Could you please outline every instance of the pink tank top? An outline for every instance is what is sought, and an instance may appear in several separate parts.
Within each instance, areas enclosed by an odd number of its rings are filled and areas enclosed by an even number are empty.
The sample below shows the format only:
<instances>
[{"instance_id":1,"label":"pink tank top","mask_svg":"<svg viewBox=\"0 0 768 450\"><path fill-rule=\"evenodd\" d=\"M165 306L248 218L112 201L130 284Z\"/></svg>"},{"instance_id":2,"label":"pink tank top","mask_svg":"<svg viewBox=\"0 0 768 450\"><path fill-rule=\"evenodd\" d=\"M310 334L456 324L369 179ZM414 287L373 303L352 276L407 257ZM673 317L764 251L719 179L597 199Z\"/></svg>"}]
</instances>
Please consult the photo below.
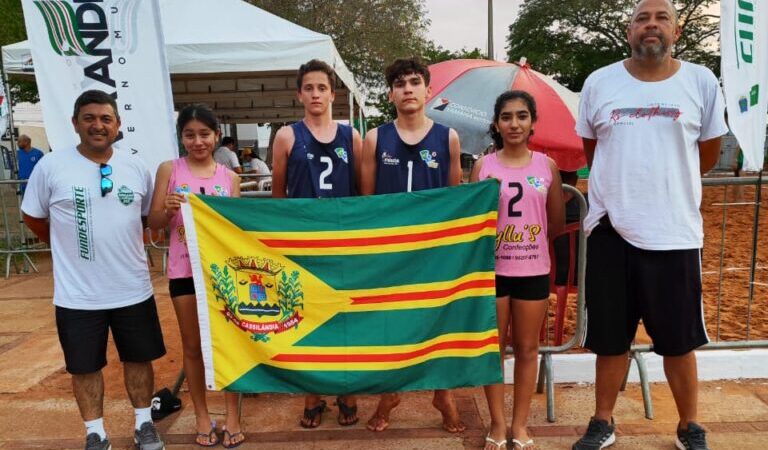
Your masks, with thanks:
<instances>
[{"instance_id":1,"label":"pink tank top","mask_svg":"<svg viewBox=\"0 0 768 450\"><path fill-rule=\"evenodd\" d=\"M495 178L501 181L496 243L496 275L515 277L538 276L548 274L550 270L547 231L547 211L546 207L549 188L552 182L552 174L548 159L545 155L534 151L530 162L527 166L516 168L504 166L494 153L484 156L478 179Z\"/></svg>"},{"instance_id":2,"label":"pink tank top","mask_svg":"<svg viewBox=\"0 0 768 450\"><path fill-rule=\"evenodd\" d=\"M180 158L172 161L172 170L168 185L168 193L173 192L191 194L201 194L227 197L231 195L232 189L232 183L229 173L229 169L222 165L217 163L214 175L209 178L202 178L196 177L190 172L186 158ZM185 237L185 231L181 212L172 217L169 223L170 235L169 254L167 272L169 279L185 278L192 277L192 272Z\"/></svg>"}]
</instances>

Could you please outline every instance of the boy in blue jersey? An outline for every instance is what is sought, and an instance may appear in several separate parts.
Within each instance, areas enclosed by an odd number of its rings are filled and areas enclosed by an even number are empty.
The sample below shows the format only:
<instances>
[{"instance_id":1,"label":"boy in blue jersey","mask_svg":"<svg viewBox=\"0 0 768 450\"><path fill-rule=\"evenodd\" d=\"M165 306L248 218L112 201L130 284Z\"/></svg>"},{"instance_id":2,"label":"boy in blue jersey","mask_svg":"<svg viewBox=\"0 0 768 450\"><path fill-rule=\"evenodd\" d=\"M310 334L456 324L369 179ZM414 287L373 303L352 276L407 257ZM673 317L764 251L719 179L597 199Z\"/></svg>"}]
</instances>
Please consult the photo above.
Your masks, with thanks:
<instances>
[{"instance_id":1,"label":"boy in blue jersey","mask_svg":"<svg viewBox=\"0 0 768 450\"><path fill-rule=\"evenodd\" d=\"M351 127L334 122L331 115L331 106L335 97L336 76L333 68L323 61L314 59L300 66L297 77L297 97L304 107L304 119L289 126L282 127L276 134L273 147L272 198L318 198L341 197L356 195L359 190L357 181L361 158L362 140L358 132ZM320 425L326 402L318 395L310 394L305 397L305 409L299 425L306 428L314 428ZM343 426L353 425L358 421L355 395L337 396L336 403L339 408L338 423Z\"/></svg>"},{"instance_id":2,"label":"boy in blue jersey","mask_svg":"<svg viewBox=\"0 0 768 450\"><path fill-rule=\"evenodd\" d=\"M461 179L460 154L460 143L456 131L434 122L425 115L425 104L430 92L429 84L430 76L429 69L416 58L397 60L386 69L385 74L389 90L389 99L397 109L397 119L370 131L366 136L363 148L361 171L361 193L365 195L415 191L427 189L458 185ZM437 389L434 393L433 405L443 415L443 428L452 433L465 431L466 426L461 422L451 391ZM384 431L389 425L390 411L400 403L399 394L383 394L375 413L368 422L367 429L374 431Z\"/></svg>"}]
</instances>

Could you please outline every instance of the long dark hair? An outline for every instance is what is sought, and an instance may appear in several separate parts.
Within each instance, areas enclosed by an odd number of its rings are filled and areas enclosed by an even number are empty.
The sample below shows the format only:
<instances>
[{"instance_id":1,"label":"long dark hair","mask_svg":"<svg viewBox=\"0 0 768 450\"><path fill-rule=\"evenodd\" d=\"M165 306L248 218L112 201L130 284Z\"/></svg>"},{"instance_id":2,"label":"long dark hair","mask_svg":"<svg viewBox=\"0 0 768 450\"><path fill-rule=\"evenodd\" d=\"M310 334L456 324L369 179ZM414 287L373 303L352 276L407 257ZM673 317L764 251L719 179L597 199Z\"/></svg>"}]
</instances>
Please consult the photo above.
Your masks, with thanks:
<instances>
[{"instance_id":1,"label":"long dark hair","mask_svg":"<svg viewBox=\"0 0 768 450\"><path fill-rule=\"evenodd\" d=\"M219 122L216 116L208 106L204 104L193 104L185 107L180 111L177 120L177 132L180 138L183 129L190 121L195 120L199 121L215 132L219 130Z\"/></svg>"},{"instance_id":2,"label":"long dark hair","mask_svg":"<svg viewBox=\"0 0 768 450\"><path fill-rule=\"evenodd\" d=\"M497 97L494 107L494 115L493 120L489 128L489 132L494 143L495 148L498 150L502 149L504 144L503 139L496 127L501 111L508 102L514 100L522 100L526 105L530 114L532 122L537 122L537 112L536 103L533 97L528 92L520 90L511 90L503 93ZM530 135L533 135L533 130L531 130Z\"/></svg>"}]
</instances>

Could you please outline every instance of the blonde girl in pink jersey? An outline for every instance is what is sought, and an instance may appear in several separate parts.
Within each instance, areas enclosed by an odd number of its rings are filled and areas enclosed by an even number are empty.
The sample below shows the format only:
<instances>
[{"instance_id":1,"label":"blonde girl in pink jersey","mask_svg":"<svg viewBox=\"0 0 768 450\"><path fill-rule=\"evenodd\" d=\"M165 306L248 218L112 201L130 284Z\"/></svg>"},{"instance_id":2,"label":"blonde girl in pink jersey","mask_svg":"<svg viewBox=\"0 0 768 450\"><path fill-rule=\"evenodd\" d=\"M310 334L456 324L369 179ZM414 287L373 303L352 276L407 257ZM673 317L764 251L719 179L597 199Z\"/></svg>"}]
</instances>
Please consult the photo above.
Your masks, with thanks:
<instances>
[{"instance_id":1,"label":"blonde girl in pink jersey","mask_svg":"<svg viewBox=\"0 0 768 450\"><path fill-rule=\"evenodd\" d=\"M220 136L218 121L212 111L205 105L191 105L181 110L177 122L177 131L182 144L187 152L187 156L175 160L163 162L158 168L148 224L151 229L170 227L170 240L168 265L169 291L176 313L182 340L183 352L183 364L196 417L196 444L203 447L217 446L220 441L216 431L216 423L212 421L207 408L203 364L195 292L180 207L189 194L240 197L240 177L226 167L215 162L212 156ZM226 448L238 447L245 439L241 429L237 412L238 394L225 392L226 415L221 444Z\"/></svg>"},{"instance_id":2,"label":"blonde girl in pink jersey","mask_svg":"<svg viewBox=\"0 0 768 450\"><path fill-rule=\"evenodd\" d=\"M497 151L481 158L472 170L470 182L496 177L501 183L496 245L496 298L497 318L503 369L503 359L509 327L514 351L514 402L511 429L512 436L510 449L533 449L534 445L528 433L527 424L533 391L536 381L539 332L545 317L549 294L549 280L550 264L547 240L564 229L565 217L563 194L559 171L554 162L542 153L531 151L527 146L537 118L536 104L531 95L522 91L508 91L497 97L494 109L494 117L490 130ZM504 409L504 384L485 386L491 418L491 428L486 439L485 450L507 449L506 424Z\"/></svg>"}]
</instances>

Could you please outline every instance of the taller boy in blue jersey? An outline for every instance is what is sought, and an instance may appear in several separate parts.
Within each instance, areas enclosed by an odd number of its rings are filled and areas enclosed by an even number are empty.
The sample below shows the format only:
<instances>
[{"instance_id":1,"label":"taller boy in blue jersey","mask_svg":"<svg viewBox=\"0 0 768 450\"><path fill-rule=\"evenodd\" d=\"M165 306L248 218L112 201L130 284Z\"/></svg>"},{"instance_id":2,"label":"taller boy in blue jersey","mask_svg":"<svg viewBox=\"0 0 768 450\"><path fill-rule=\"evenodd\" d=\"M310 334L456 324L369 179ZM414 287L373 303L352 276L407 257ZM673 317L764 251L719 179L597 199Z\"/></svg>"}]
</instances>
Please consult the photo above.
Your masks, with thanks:
<instances>
[{"instance_id":1,"label":"taller boy in blue jersey","mask_svg":"<svg viewBox=\"0 0 768 450\"><path fill-rule=\"evenodd\" d=\"M362 140L358 132L351 127L334 122L331 115L331 106L335 97L336 76L333 68L323 61L313 59L300 67L297 76L297 97L304 107L304 119L289 126L282 127L276 135L273 148L272 198L319 198L355 196L359 190L357 182L362 152ZM299 424L306 428L314 428L320 425L326 402L318 395L310 394L305 397L305 410ZM338 424L345 426L358 422L356 398L350 395L337 397L336 402L339 409Z\"/></svg>"},{"instance_id":2,"label":"taller boy in blue jersey","mask_svg":"<svg viewBox=\"0 0 768 450\"><path fill-rule=\"evenodd\" d=\"M460 144L456 131L434 122L425 115L425 104L430 92L429 84L430 76L429 69L416 58L397 60L386 68L385 75L389 90L389 99L397 109L397 118L393 122L385 124L369 132L365 138L361 168L361 193L365 195L415 191L457 185L461 181ZM443 427L450 432L462 432L466 427L460 420L451 391L437 390L434 395L433 405L443 415ZM389 414L400 402L398 394L384 394L381 399L375 413L366 426L373 431L384 431L389 425Z\"/></svg>"}]
</instances>

